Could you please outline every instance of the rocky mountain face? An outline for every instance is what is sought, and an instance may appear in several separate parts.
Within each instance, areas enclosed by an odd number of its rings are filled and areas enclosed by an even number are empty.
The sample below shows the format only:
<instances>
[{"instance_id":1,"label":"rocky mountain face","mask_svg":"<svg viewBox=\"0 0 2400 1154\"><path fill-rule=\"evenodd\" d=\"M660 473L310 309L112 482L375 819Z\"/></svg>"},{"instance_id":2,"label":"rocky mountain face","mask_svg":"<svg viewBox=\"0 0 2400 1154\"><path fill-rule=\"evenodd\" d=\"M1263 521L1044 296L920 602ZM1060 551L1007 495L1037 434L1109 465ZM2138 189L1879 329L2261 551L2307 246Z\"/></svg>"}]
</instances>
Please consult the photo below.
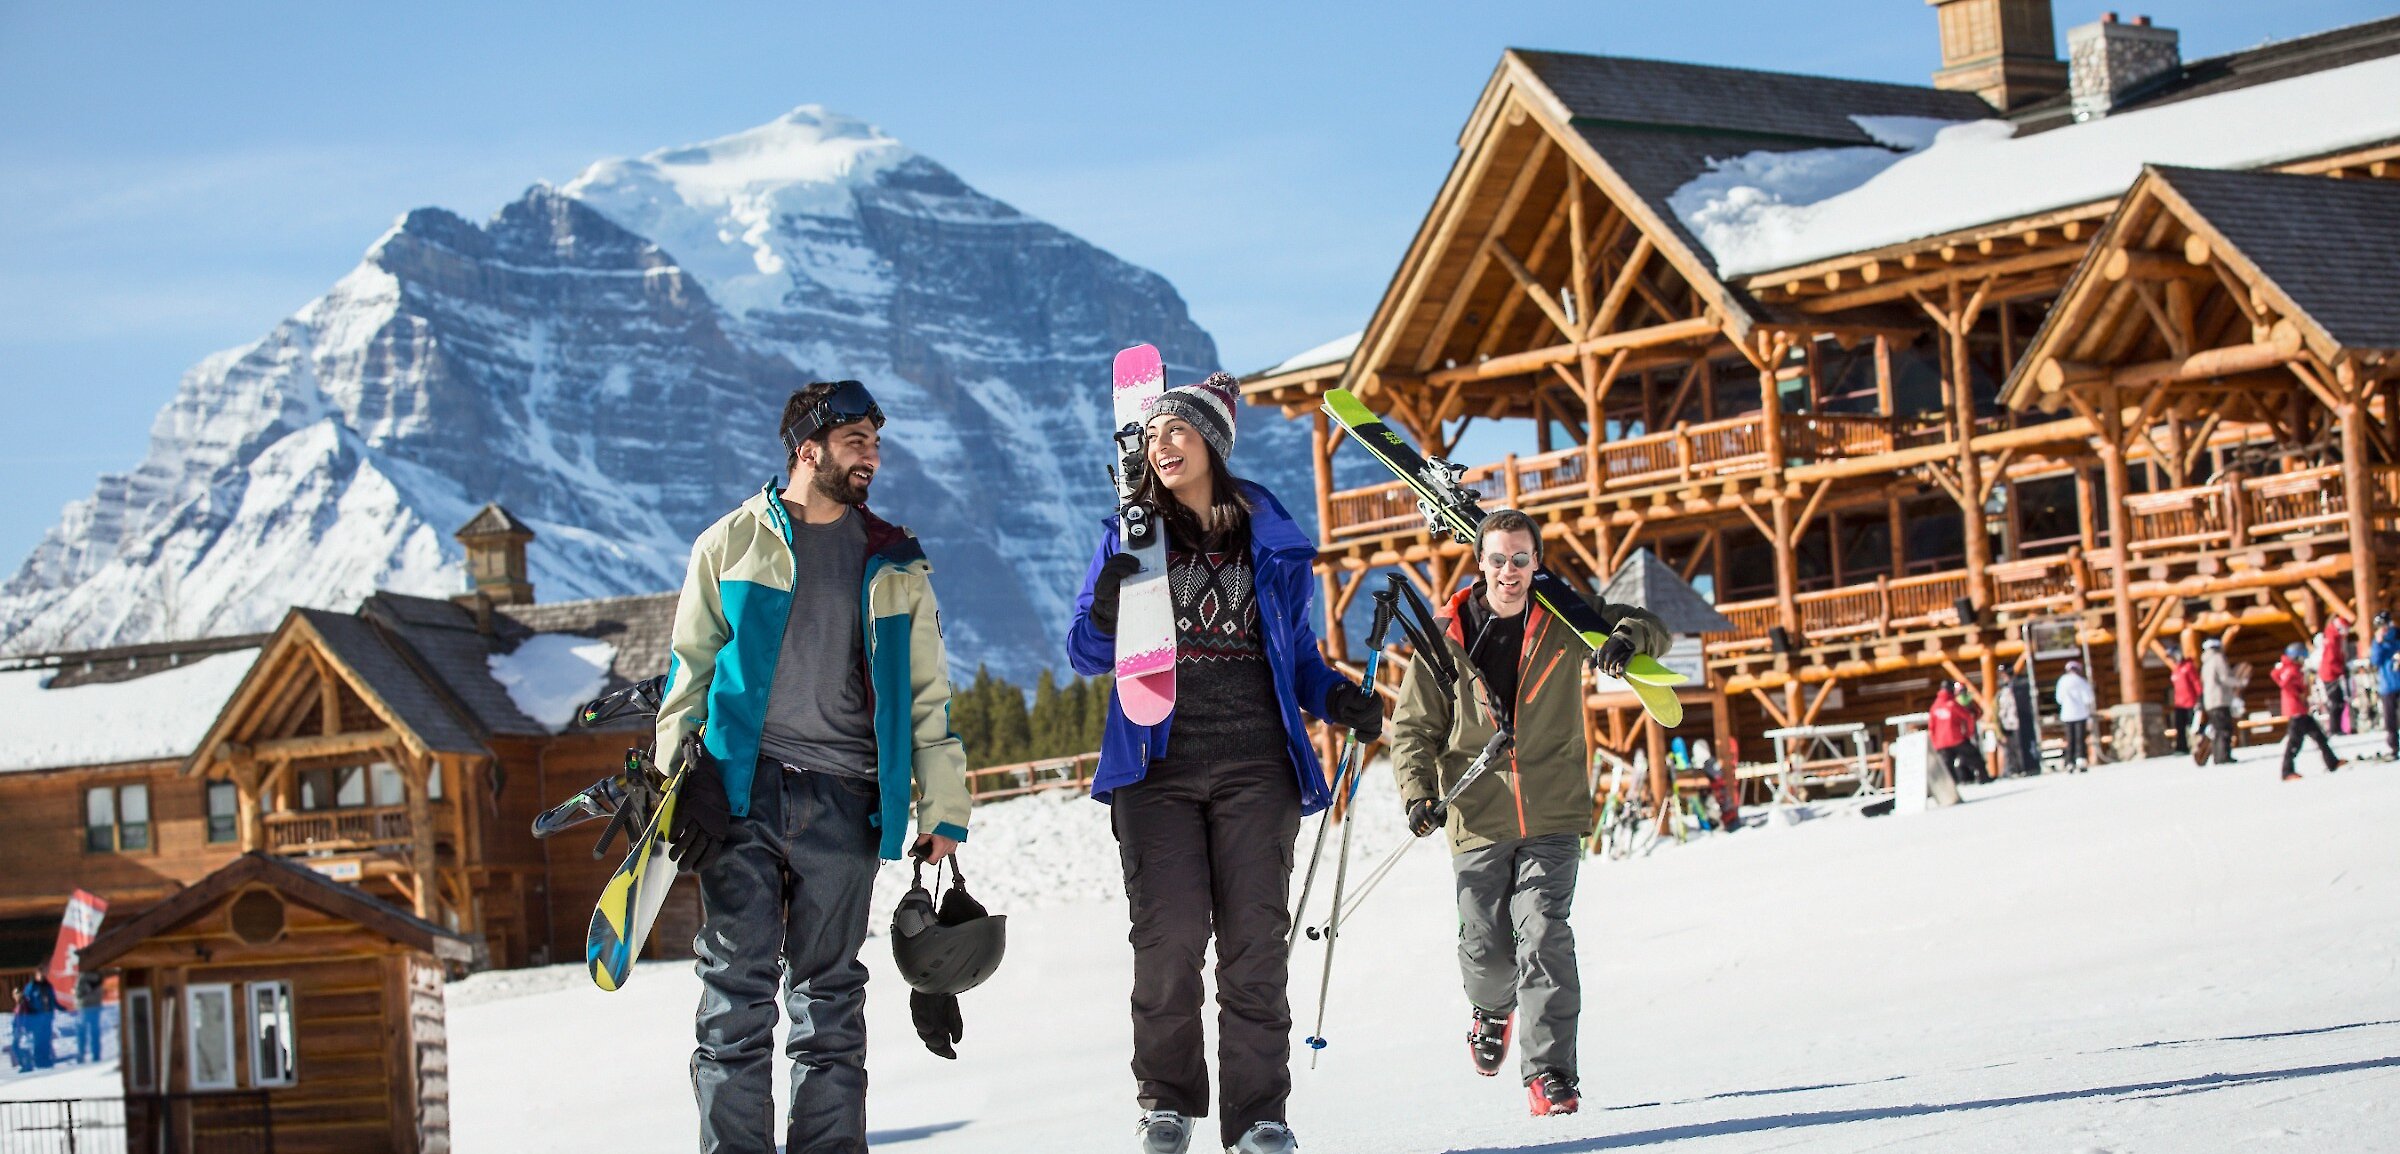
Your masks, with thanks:
<instances>
[{"instance_id":1,"label":"rocky mountain face","mask_svg":"<svg viewBox=\"0 0 2400 1154\"><path fill-rule=\"evenodd\" d=\"M536 530L531 574L542 601L656 591L679 585L690 539L779 468L775 418L788 392L811 379L861 378L891 416L872 505L918 532L933 559L954 661L1023 677L1063 662L1059 640L1109 496L1106 386L1115 349L1142 339L1159 345L1177 382L1216 369L1215 349L1168 282L987 196L868 125L807 106L768 125L716 141L596 164L564 187L537 186L481 225L436 207L409 212L337 285L252 345L210 357L187 373L135 471L102 477L92 496L73 504L0 593L0 648L20 652L270 628L291 604L346 609L375 587L439 596L464 587L454 530L485 500L499 500ZM1235 465L1309 511L1305 433L1269 414L1246 413Z\"/></svg>"}]
</instances>

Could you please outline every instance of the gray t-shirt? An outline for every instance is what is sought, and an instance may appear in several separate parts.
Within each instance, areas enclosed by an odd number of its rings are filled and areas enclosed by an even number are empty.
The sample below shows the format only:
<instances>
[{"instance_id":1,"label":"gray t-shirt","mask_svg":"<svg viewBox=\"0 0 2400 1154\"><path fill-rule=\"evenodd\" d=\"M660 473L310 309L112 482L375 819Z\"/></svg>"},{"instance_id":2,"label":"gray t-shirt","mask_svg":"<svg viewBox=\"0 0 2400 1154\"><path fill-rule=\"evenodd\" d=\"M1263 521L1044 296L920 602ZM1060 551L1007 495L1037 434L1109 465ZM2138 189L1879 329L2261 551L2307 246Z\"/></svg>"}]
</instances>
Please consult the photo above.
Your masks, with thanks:
<instances>
[{"instance_id":1,"label":"gray t-shirt","mask_svg":"<svg viewBox=\"0 0 2400 1154\"><path fill-rule=\"evenodd\" d=\"M872 779L876 773L876 747L863 667L862 590L866 550L865 525L853 509L831 524L811 525L791 516L796 564L793 598L760 737L761 755L798 767Z\"/></svg>"}]
</instances>

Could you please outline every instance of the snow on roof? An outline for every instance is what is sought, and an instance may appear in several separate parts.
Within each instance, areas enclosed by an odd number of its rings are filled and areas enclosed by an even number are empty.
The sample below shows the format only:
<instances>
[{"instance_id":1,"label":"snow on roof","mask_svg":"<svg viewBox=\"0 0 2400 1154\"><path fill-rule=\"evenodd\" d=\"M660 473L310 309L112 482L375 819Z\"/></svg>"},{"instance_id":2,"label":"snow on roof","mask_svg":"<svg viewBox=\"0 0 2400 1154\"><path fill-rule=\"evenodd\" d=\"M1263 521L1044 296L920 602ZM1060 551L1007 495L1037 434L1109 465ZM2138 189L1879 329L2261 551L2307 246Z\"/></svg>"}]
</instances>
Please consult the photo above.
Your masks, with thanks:
<instances>
[{"instance_id":1,"label":"snow on roof","mask_svg":"<svg viewBox=\"0 0 2400 1154\"><path fill-rule=\"evenodd\" d=\"M1363 337L1363 330L1327 342L1297 354L1257 374L1261 376L1269 376L1348 360Z\"/></svg>"},{"instance_id":2,"label":"snow on roof","mask_svg":"<svg viewBox=\"0 0 2400 1154\"><path fill-rule=\"evenodd\" d=\"M2019 137L2006 120L1943 123L1903 117L1856 118L1860 126L1895 150L1864 147L1758 152L1712 161L1710 171L1675 190L1668 205L1709 250L1723 277L1745 276L2120 195L2149 163L2225 169L2256 168L2400 137L2400 57L2389 57Z\"/></svg>"},{"instance_id":3,"label":"snow on roof","mask_svg":"<svg viewBox=\"0 0 2400 1154\"><path fill-rule=\"evenodd\" d=\"M578 706L595 697L606 687L615 656L615 646L608 642L570 634L544 633L530 637L509 653L492 655L487 659L492 676L506 689L519 711L555 732L564 729L574 718Z\"/></svg>"},{"instance_id":4,"label":"snow on roof","mask_svg":"<svg viewBox=\"0 0 2400 1154\"><path fill-rule=\"evenodd\" d=\"M106 764L186 756L195 748L252 665L259 651L254 648L217 654L150 675L123 681L82 684L60 689L47 688L56 671L41 669L0 672L0 771Z\"/></svg>"}]
</instances>

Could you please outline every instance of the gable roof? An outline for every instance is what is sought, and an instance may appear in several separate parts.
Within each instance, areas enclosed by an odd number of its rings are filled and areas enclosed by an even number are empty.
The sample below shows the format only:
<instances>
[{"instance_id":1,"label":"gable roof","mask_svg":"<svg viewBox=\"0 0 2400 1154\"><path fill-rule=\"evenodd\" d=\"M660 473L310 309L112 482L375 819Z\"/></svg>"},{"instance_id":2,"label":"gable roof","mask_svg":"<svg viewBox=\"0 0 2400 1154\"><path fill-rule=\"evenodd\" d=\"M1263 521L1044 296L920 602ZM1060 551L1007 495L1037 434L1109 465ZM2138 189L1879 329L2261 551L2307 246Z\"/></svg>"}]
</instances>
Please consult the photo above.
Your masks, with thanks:
<instances>
[{"instance_id":1,"label":"gable roof","mask_svg":"<svg viewBox=\"0 0 2400 1154\"><path fill-rule=\"evenodd\" d=\"M2335 180L2314 176L2161 167L2151 169L2151 176L2191 208L2199 219L2188 222L2202 231L2214 231L2296 307L2302 324L2314 323L2333 344L2353 350L2400 350L2400 182Z\"/></svg>"},{"instance_id":2,"label":"gable roof","mask_svg":"<svg viewBox=\"0 0 2400 1154\"><path fill-rule=\"evenodd\" d=\"M296 609L292 612L321 639L326 651L368 696L392 711L391 721L412 733L432 752L480 754L489 752L475 726L422 670L424 665L390 629L365 615L346 615L323 610Z\"/></svg>"},{"instance_id":3,"label":"gable roof","mask_svg":"<svg viewBox=\"0 0 2400 1154\"><path fill-rule=\"evenodd\" d=\"M334 881L284 859L253 850L137 916L107 929L78 953L79 964L88 968L106 967L145 940L192 921L247 886L257 883L314 910L359 924L390 939L449 961L464 963L472 959L472 947L465 938L346 884Z\"/></svg>"},{"instance_id":4,"label":"gable roof","mask_svg":"<svg viewBox=\"0 0 2400 1154\"><path fill-rule=\"evenodd\" d=\"M534 536L533 530L495 501L482 507L468 522L454 533L456 539L494 535L521 535L529 538Z\"/></svg>"},{"instance_id":5,"label":"gable roof","mask_svg":"<svg viewBox=\"0 0 2400 1154\"><path fill-rule=\"evenodd\" d=\"M1643 548L1619 568L1600 592L1609 601L1642 607L1659 616L1668 629L1680 636L1731 631L1736 626L1649 549Z\"/></svg>"}]
</instances>

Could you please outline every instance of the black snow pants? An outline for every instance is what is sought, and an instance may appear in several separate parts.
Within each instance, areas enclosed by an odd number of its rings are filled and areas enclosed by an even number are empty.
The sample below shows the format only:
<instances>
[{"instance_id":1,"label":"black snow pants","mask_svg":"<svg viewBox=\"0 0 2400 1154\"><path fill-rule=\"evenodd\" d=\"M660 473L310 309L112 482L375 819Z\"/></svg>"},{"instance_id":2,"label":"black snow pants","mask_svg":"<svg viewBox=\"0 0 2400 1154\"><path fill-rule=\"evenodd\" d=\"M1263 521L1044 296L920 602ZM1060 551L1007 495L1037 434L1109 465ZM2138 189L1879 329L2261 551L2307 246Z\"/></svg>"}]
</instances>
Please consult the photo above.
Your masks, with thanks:
<instances>
[{"instance_id":1,"label":"black snow pants","mask_svg":"<svg viewBox=\"0 0 2400 1154\"><path fill-rule=\"evenodd\" d=\"M1203 959L1215 936L1221 1145L1232 1146L1258 1121L1283 1122L1290 1090L1289 885L1301 815L1299 784L1288 758L1221 764L1153 765L1144 781L1115 790L1110 803L1130 909L1135 971L1131 999L1138 1105L1203 1118L1210 1113L1210 1086L1203 1025Z\"/></svg>"},{"instance_id":2,"label":"black snow pants","mask_svg":"<svg viewBox=\"0 0 2400 1154\"><path fill-rule=\"evenodd\" d=\"M2325 730L2312 713L2304 711L2288 720L2282 760L2282 774L2294 775L2299 755L2307 741L2313 739L2318 745L2328 773L2338 768L2339 760L2331 746Z\"/></svg>"},{"instance_id":3,"label":"black snow pants","mask_svg":"<svg viewBox=\"0 0 2400 1154\"><path fill-rule=\"evenodd\" d=\"M2207 714L2211 743L2211 764L2232 764L2235 760L2234 751L2239 739L2239 730L2230 706L2209 707Z\"/></svg>"}]
</instances>

